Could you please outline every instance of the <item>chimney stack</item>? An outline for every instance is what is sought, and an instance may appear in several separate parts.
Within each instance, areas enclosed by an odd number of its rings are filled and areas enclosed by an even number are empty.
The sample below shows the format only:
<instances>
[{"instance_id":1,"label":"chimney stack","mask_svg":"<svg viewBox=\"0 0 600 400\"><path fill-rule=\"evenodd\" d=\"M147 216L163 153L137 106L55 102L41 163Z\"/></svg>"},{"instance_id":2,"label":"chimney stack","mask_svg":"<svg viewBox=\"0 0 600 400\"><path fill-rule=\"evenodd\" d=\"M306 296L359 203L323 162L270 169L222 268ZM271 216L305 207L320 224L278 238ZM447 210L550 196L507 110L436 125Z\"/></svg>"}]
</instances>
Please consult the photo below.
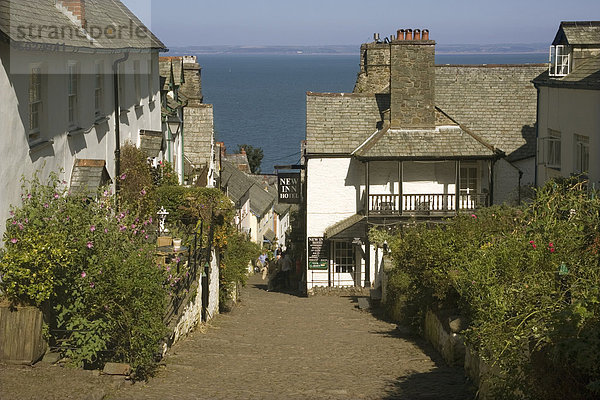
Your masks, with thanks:
<instances>
[{"instance_id":1,"label":"chimney stack","mask_svg":"<svg viewBox=\"0 0 600 400\"><path fill-rule=\"evenodd\" d=\"M220 147L221 158L225 158L226 156L226 148L224 142L216 142L215 144Z\"/></svg>"},{"instance_id":2,"label":"chimney stack","mask_svg":"<svg viewBox=\"0 0 600 400\"><path fill-rule=\"evenodd\" d=\"M81 24L81 26L86 26L85 9L85 0L56 0L56 4L62 6L72 14Z\"/></svg>"},{"instance_id":3,"label":"chimney stack","mask_svg":"<svg viewBox=\"0 0 600 400\"><path fill-rule=\"evenodd\" d=\"M391 98L390 111L391 129L435 129L435 104L434 100L435 86L435 42L429 39L429 33L427 29L420 30L404 29L405 39L391 42L390 63L391 67L390 80L390 90Z\"/></svg>"}]
</instances>

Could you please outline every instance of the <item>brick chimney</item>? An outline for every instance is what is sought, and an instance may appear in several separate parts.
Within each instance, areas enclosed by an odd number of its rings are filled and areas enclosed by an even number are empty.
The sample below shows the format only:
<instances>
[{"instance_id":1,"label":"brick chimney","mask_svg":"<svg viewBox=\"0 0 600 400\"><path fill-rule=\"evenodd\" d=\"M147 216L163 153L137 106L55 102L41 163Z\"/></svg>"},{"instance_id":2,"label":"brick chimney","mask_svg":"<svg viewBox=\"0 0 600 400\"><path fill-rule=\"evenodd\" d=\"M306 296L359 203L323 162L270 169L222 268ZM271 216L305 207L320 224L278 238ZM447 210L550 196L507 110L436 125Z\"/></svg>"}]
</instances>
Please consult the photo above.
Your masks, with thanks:
<instances>
[{"instance_id":1,"label":"brick chimney","mask_svg":"<svg viewBox=\"0 0 600 400\"><path fill-rule=\"evenodd\" d=\"M405 29L397 31L405 33L404 38L400 34L397 40L391 42L391 72L390 81L391 103L390 109L391 113L391 129L435 129L435 106L434 102L435 86L435 41L429 40L429 31Z\"/></svg>"},{"instance_id":2,"label":"brick chimney","mask_svg":"<svg viewBox=\"0 0 600 400\"><path fill-rule=\"evenodd\" d=\"M226 157L226 148L224 142L216 142L215 144L220 147L220 149L221 157L224 158Z\"/></svg>"},{"instance_id":3,"label":"brick chimney","mask_svg":"<svg viewBox=\"0 0 600 400\"><path fill-rule=\"evenodd\" d=\"M86 26L85 11L85 0L56 0L56 4L61 6L71 13L81 24L82 26Z\"/></svg>"}]
</instances>

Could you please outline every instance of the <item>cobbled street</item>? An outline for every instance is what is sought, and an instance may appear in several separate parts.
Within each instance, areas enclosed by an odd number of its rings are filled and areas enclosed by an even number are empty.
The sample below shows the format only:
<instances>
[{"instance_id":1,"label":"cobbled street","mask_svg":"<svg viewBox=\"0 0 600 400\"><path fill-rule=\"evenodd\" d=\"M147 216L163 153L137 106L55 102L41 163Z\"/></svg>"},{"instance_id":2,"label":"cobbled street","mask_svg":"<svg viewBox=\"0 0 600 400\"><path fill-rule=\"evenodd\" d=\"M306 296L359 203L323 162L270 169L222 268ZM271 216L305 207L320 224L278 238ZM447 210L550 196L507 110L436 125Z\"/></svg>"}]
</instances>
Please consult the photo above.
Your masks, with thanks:
<instances>
[{"instance_id":1,"label":"cobbled street","mask_svg":"<svg viewBox=\"0 0 600 400\"><path fill-rule=\"evenodd\" d=\"M218 316L209 326L197 331L172 348L157 376L146 383L115 385L113 378L83 375L84 371L75 371L72 377L67 369L58 367L42 367L37 374L25 368L0 369L0 399L38 398L125 399L352 399L461 400L474 398L474 391L464 377L462 368L448 367L420 338L403 338L393 324L378 319L368 312L358 309L355 297L320 296L304 298L282 293L268 292L260 277L252 277L242 294L242 303L231 313ZM16 384L8 378L18 379L19 373L26 386ZM36 378L44 377L43 381L35 382ZM64 374L54 378L51 374Z\"/></svg>"}]
</instances>

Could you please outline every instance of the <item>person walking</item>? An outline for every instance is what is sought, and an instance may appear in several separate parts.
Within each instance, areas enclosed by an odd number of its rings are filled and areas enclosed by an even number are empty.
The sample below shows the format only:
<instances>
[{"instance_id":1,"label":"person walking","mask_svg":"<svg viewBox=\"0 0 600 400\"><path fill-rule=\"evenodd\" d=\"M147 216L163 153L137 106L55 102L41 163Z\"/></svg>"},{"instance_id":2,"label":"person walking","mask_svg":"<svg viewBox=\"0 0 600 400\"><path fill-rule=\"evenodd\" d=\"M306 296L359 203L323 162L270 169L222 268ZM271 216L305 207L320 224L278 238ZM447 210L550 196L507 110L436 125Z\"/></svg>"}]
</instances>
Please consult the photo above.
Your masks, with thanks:
<instances>
[{"instance_id":1,"label":"person walking","mask_svg":"<svg viewBox=\"0 0 600 400\"><path fill-rule=\"evenodd\" d=\"M260 271L262 274L262 280L265 280L268 272L267 258L267 254L263 250L263 253L259 256L258 261L260 265Z\"/></svg>"},{"instance_id":2,"label":"person walking","mask_svg":"<svg viewBox=\"0 0 600 400\"><path fill-rule=\"evenodd\" d=\"M286 250L283 254L282 263L282 268L281 268L283 275L283 279L284 288L288 291L291 287L291 283L292 263L293 265L291 258L289 254Z\"/></svg>"}]
</instances>

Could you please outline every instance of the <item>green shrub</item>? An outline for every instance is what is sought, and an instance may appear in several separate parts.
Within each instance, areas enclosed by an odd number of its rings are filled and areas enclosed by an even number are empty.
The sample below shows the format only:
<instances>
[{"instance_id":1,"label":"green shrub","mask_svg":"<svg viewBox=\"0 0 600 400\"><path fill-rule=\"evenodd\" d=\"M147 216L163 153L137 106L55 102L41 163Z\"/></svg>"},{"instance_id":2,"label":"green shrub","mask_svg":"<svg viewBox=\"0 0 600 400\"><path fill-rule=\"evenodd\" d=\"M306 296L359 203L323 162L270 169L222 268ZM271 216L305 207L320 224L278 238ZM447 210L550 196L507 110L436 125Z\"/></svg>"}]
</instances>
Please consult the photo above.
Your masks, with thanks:
<instances>
[{"instance_id":1,"label":"green shrub","mask_svg":"<svg viewBox=\"0 0 600 400\"><path fill-rule=\"evenodd\" d=\"M109 361L123 361L131 364L138 378L144 378L156 366L154 358L165 332L163 321L166 297L165 276L155 263L152 248L147 242L151 222L141 220L127 211L114 212L114 197L107 192L96 201L77 194L70 194L53 174L48 183L42 183L35 177L24 185L23 206L12 209L4 240L5 246L0 263L1 289L11 302L37 305L44 311L52 341L76 364L97 365Z\"/></svg>"},{"instance_id":2,"label":"green shrub","mask_svg":"<svg viewBox=\"0 0 600 400\"><path fill-rule=\"evenodd\" d=\"M147 218L156 214L156 202L155 187L151 169L146 153L136 147L132 143L127 143L121 149L120 157L121 163L121 176L116 178L120 180L119 200L122 208L127 209L139 218Z\"/></svg>"},{"instance_id":3,"label":"green shrub","mask_svg":"<svg viewBox=\"0 0 600 400\"><path fill-rule=\"evenodd\" d=\"M498 372L492 382L496 391L496 398L573 399L595 398L600 392L600 257L600 202L597 196L584 190L583 185L575 180L564 180L550 183L538 191L535 201L526 209L492 208L457 217L443 226L429 227L422 225L406 228L390 242L396 264L389 281L390 302L387 306L415 326L420 326L426 307L441 307L456 308L471 321L471 326L465 333L467 340Z\"/></svg>"}]
</instances>

